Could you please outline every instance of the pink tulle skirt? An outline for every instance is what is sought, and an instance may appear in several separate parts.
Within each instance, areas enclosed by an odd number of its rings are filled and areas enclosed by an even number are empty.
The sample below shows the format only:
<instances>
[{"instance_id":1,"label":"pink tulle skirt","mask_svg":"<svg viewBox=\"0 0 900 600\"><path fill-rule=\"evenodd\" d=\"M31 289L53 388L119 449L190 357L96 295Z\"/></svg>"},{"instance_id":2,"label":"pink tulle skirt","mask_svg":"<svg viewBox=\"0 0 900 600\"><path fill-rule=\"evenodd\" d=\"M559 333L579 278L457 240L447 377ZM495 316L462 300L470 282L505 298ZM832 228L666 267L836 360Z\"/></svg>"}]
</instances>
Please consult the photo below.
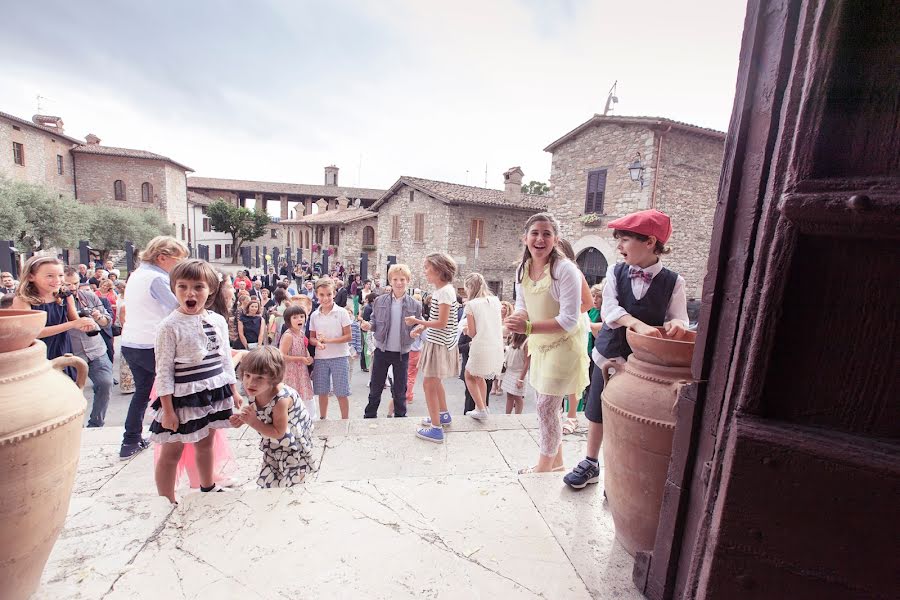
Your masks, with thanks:
<instances>
[{"instance_id":1,"label":"pink tulle skirt","mask_svg":"<svg viewBox=\"0 0 900 600\"><path fill-rule=\"evenodd\" d=\"M224 429L211 429L209 434L213 436L213 443L212 447L214 460L213 465L213 479L215 483L221 483L229 479L229 475L234 469L233 455ZM175 482L176 486L186 472L191 489L198 489L202 486L196 464L196 454L193 444L185 443L183 449L182 454L177 466ZM154 465L158 462L161 452L161 444L154 444ZM156 398L155 383L150 394L151 404Z\"/></svg>"}]
</instances>

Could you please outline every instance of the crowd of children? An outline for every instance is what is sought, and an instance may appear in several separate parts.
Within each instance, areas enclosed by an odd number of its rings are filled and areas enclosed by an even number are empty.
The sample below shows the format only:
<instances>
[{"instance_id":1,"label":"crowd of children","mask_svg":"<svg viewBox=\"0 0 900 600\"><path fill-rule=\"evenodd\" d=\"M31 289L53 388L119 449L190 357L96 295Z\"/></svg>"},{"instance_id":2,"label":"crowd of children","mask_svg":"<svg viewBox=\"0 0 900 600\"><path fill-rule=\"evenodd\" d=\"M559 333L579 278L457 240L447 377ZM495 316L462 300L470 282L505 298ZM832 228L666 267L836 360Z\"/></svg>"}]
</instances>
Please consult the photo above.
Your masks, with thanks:
<instances>
[{"instance_id":1,"label":"crowd of children","mask_svg":"<svg viewBox=\"0 0 900 600\"><path fill-rule=\"evenodd\" d=\"M173 238L156 238L144 253L145 262L129 282L129 309L135 316L124 322L123 355L134 373L137 390L130 409L122 455L126 459L147 446L140 436L140 418L153 392L151 438L157 444L156 481L159 494L174 502L178 475L185 469L202 492L223 491L222 461L231 458L223 428L249 426L260 434L261 467L257 483L263 488L299 484L315 465L312 456L313 420L327 417L330 395L337 397L341 418L349 418L350 377L358 359L362 370L371 372L366 418L376 417L386 382L391 391L390 415L405 417L417 374L421 370L428 413L415 435L430 442L442 443L452 419L442 380L459 376L464 380L472 404L463 412L476 420L488 419L491 394L506 394L506 413L522 413L527 392L533 390L539 423L539 454L537 462L520 473L564 470L561 436L577 429L576 412L581 405L589 423L586 455L563 480L576 490L598 481L602 425L600 364L624 361L631 352L623 332L629 328L646 335L680 336L688 325L683 278L661 265L672 229L667 215L650 209L610 222L623 262L608 267L606 285L589 288L551 214L536 214L525 223L523 257L515 273L516 305L498 301L479 272L464 277L465 307L453 285L458 266L450 256L438 253L425 257L422 274L434 290L426 299L408 289L413 274L407 265L392 265L381 295L367 282L348 303L346 289L337 290L345 306L337 305L334 279L322 276L308 290L278 283L272 292L240 277L233 283L204 261L188 259L186 249ZM12 307L47 311L47 325L41 333L50 357L70 351L67 331L95 331L100 315L81 316L63 289L63 266L56 258L36 257L26 262ZM185 444L191 448L191 464L184 465Z\"/></svg>"}]
</instances>

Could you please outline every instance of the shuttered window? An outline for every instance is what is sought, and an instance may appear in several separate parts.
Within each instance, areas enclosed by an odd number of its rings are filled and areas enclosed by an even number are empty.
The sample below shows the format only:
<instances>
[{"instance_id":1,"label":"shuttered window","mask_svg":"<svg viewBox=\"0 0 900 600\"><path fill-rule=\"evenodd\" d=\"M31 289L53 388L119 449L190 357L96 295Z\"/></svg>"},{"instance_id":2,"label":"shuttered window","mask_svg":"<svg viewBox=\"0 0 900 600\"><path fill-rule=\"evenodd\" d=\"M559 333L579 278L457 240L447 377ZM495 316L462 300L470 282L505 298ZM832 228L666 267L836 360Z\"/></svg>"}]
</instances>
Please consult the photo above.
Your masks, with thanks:
<instances>
[{"instance_id":1,"label":"shuttered window","mask_svg":"<svg viewBox=\"0 0 900 600\"><path fill-rule=\"evenodd\" d=\"M469 246L473 248L476 244L476 240L478 240L478 247L484 247L486 246L484 235L484 220L480 219L472 219L470 226L470 231Z\"/></svg>"},{"instance_id":2,"label":"shuttered window","mask_svg":"<svg viewBox=\"0 0 900 600\"><path fill-rule=\"evenodd\" d=\"M391 236L392 241L399 241L400 237L400 224L399 215L395 215L392 217Z\"/></svg>"},{"instance_id":3,"label":"shuttered window","mask_svg":"<svg viewBox=\"0 0 900 600\"><path fill-rule=\"evenodd\" d=\"M13 147L14 163L18 165L24 166L24 147L22 143L12 142Z\"/></svg>"},{"instance_id":4,"label":"shuttered window","mask_svg":"<svg viewBox=\"0 0 900 600\"><path fill-rule=\"evenodd\" d=\"M116 180L114 183L114 196L116 201L122 201L126 200L125 193L126 195L124 182L121 180Z\"/></svg>"},{"instance_id":5,"label":"shuttered window","mask_svg":"<svg viewBox=\"0 0 900 600\"><path fill-rule=\"evenodd\" d=\"M414 218L414 242L424 242L425 218L425 213L415 213Z\"/></svg>"},{"instance_id":6,"label":"shuttered window","mask_svg":"<svg viewBox=\"0 0 900 600\"><path fill-rule=\"evenodd\" d=\"M586 198L584 214L604 214L604 198L607 172L604 168L603 170L595 170L589 171L588 176Z\"/></svg>"},{"instance_id":7,"label":"shuttered window","mask_svg":"<svg viewBox=\"0 0 900 600\"><path fill-rule=\"evenodd\" d=\"M142 185L142 202L152 202L153 198L152 197L153 193L152 186L149 182L144 182Z\"/></svg>"}]
</instances>

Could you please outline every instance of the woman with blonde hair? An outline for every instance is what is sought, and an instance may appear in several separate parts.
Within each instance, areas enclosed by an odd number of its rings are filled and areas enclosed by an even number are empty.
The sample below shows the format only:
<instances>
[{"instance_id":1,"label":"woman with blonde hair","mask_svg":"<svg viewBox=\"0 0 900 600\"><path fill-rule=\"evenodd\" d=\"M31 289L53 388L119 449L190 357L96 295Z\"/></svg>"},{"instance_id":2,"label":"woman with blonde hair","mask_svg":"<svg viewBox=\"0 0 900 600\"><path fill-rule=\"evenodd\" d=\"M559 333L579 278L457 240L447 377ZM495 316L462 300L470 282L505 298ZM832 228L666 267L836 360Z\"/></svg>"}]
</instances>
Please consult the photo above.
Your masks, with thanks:
<instances>
[{"instance_id":1,"label":"woman with blonde hair","mask_svg":"<svg viewBox=\"0 0 900 600\"><path fill-rule=\"evenodd\" d=\"M465 379L466 385L475 403L475 409L468 412L467 415L477 420L487 419L488 411L486 401L487 388L485 380L494 380L500 373L503 362L503 349L501 307L500 301L490 291L481 273L473 272L465 277L464 286L468 300L466 306L466 333L471 339L468 359L465 370Z\"/></svg>"},{"instance_id":2,"label":"woman with blonde hair","mask_svg":"<svg viewBox=\"0 0 900 600\"><path fill-rule=\"evenodd\" d=\"M156 356L154 350L157 330L161 322L179 306L170 286L169 272L189 254L186 247L172 236L157 236L150 241L140 256L141 262L139 267L129 275L127 293L128 317L124 324L121 339L122 356L127 362L134 380L135 390L130 402L120 454L121 460L127 460L148 447L150 442L142 438L143 420L156 374Z\"/></svg>"}]
</instances>

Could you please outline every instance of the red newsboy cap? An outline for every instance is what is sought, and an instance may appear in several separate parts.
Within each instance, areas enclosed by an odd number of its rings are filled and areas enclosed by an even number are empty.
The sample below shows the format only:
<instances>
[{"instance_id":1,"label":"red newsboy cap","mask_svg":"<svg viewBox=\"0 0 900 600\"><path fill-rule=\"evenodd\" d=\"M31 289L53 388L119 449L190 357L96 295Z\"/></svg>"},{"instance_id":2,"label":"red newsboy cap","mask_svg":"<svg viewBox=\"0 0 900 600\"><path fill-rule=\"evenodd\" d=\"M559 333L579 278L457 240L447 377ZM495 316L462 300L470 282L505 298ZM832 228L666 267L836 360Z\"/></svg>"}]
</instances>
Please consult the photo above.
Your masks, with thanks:
<instances>
[{"instance_id":1,"label":"red newsboy cap","mask_svg":"<svg viewBox=\"0 0 900 600\"><path fill-rule=\"evenodd\" d=\"M654 236L663 244L667 242L672 232L671 222L669 216L657 210L651 209L633 213L621 218L612 221L608 223L608 228L618 230L629 231L648 236Z\"/></svg>"}]
</instances>

